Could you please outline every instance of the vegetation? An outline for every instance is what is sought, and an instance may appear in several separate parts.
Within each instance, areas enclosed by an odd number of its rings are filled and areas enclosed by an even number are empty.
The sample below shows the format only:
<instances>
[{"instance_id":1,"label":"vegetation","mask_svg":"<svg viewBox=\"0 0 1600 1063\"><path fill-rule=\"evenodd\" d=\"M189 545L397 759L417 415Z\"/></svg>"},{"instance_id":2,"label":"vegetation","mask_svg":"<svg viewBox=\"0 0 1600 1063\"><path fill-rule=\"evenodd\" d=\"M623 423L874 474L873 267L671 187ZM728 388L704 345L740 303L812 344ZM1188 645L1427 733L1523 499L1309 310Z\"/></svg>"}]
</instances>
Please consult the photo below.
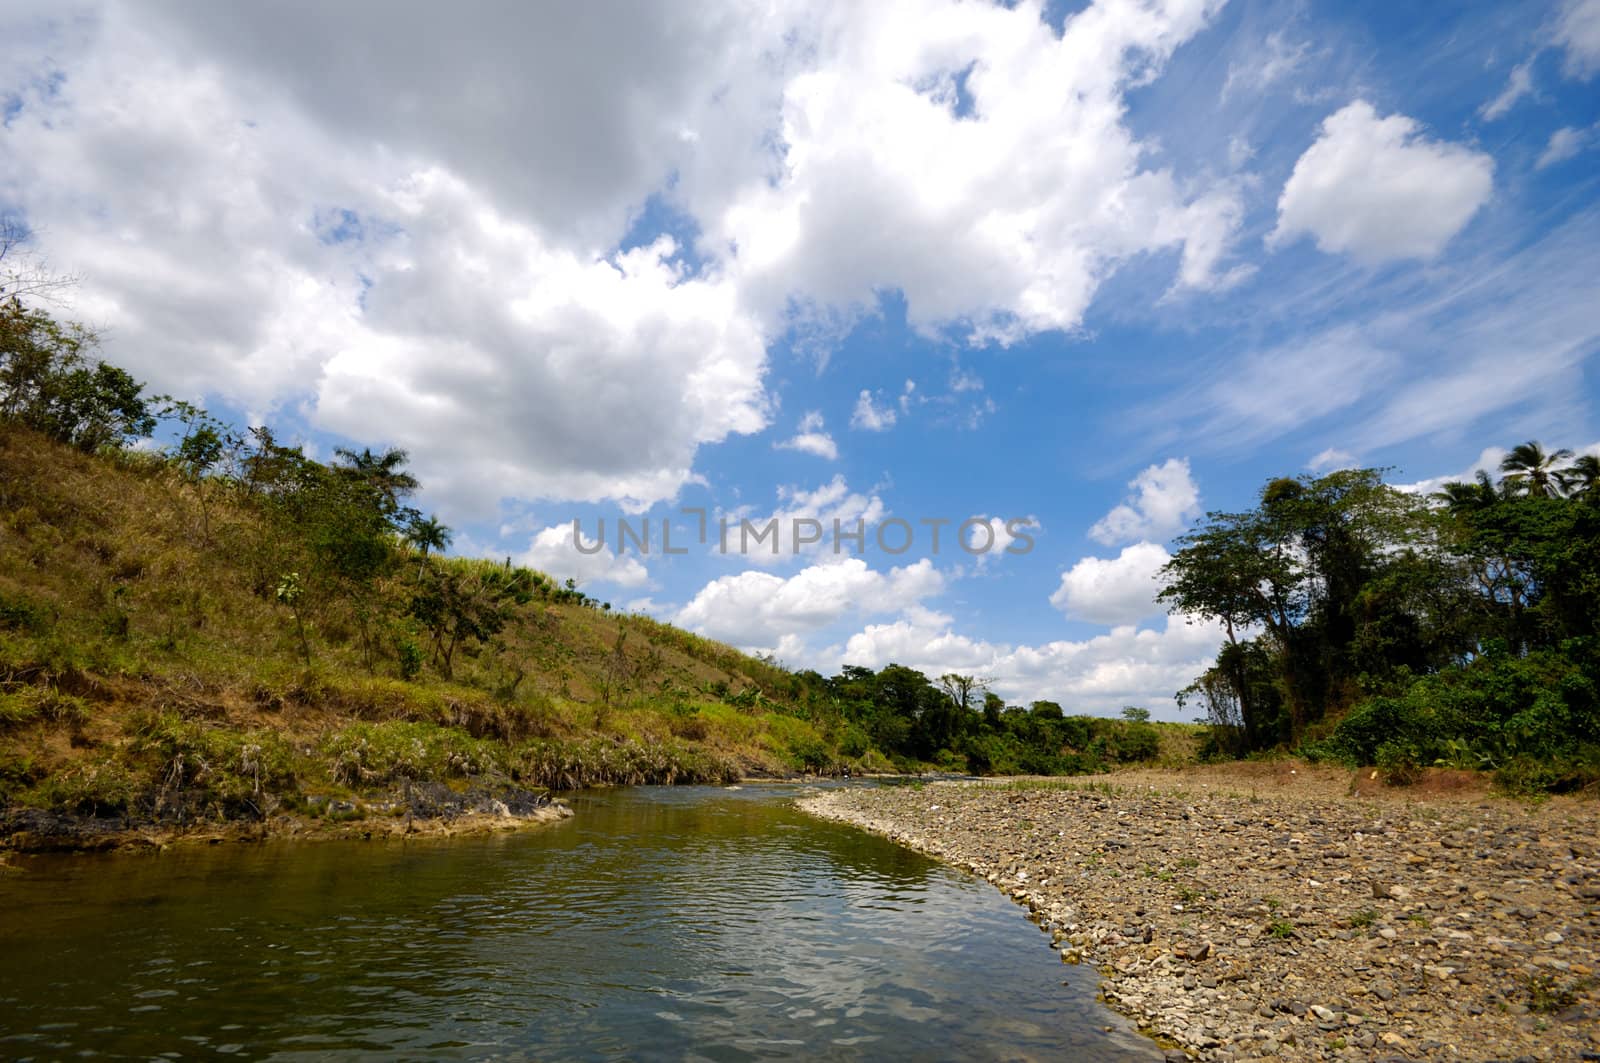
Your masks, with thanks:
<instances>
[{"instance_id":1,"label":"vegetation","mask_svg":"<svg viewBox=\"0 0 1600 1063\"><path fill-rule=\"evenodd\" d=\"M1210 513L1201 527L1181 539L1161 596L1173 609L1220 621L1227 637L1214 665L1181 695L1206 709L1214 749L1234 755L1295 746L1309 756L1383 768L1391 781L1406 782L1425 766L1493 769L1508 788L1525 791L1575 789L1600 781L1600 488L1596 460L1529 442L1507 454L1498 481L1481 472L1473 483L1450 483L1431 498L1394 488L1374 468L1268 482L1249 513Z\"/></svg>"},{"instance_id":2,"label":"vegetation","mask_svg":"<svg viewBox=\"0 0 1600 1063\"><path fill-rule=\"evenodd\" d=\"M722 781L746 774L939 769L984 772L1076 772L1152 757L1162 749L1162 728L1131 712L1124 721L1068 717L1052 702L1009 710L973 676L930 678L902 666L802 674L642 616L618 615L567 583L513 564L444 556L451 530L408 504L418 488L403 450L341 449L323 464L261 425L240 433L195 405L148 394L128 373L94 359L94 336L11 299L0 308L0 828L43 815L94 816L127 824L266 819L280 812L359 815L414 787L564 788L607 783Z\"/></svg>"}]
</instances>

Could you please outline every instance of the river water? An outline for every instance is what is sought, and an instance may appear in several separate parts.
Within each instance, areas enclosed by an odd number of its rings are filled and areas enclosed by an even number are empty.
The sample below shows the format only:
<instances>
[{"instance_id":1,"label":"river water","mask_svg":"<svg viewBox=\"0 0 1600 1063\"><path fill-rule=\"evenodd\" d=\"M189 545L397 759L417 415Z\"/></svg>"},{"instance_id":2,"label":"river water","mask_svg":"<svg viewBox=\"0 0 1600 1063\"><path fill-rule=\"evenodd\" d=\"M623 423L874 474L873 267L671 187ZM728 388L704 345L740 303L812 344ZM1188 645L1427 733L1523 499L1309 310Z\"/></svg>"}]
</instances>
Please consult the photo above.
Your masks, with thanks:
<instances>
[{"instance_id":1,"label":"river water","mask_svg":"<svg viewBox=\"0 0 1600 1063\"><path fill-rule=\"evenodd\" d=\"M24 858L0 873L0 1057L54 1059L79 1054L147 1058L429 1058L746 1060L767 1058L1160 1059L1160 1053L1094 1000L1094 972L1062 965L1024 912L987 884L861 831L808 818L790 806L800 787L754 785L741 788L634 788L574 795L572 820L515 834L450 839L179 847L162 854Z\"/></svg>"}]
</instances>

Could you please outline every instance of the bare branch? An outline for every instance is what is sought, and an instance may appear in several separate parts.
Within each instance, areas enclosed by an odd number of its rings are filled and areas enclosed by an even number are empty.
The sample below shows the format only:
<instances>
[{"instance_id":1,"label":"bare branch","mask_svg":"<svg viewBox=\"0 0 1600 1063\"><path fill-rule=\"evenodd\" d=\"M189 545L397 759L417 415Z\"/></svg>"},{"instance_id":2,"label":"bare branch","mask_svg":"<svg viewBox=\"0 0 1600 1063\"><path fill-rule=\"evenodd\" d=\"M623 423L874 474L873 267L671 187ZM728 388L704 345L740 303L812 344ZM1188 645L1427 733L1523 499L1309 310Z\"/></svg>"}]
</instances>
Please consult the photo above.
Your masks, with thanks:
<instances>
[{"instance_id":1,"label":"bare branch","mask_svg":"<svg viewBox=\"0 0 1600 1063\"><path fill-rule=\"evenodd\" d=\"M0 302L26 299L59 304L61 292L77 285L79 277L54 273L32 247L35 234L14 216L0 214Z\"/></svg>"}]
</instances>

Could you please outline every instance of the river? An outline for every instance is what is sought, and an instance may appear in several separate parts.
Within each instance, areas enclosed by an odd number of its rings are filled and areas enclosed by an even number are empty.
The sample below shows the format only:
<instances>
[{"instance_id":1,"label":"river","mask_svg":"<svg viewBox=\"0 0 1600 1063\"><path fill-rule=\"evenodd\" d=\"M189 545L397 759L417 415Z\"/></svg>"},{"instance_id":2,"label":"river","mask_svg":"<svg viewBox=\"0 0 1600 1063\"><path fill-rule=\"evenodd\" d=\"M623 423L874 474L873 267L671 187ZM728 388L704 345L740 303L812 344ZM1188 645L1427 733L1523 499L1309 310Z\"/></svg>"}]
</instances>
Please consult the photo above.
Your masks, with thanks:
<instances>
[{"instance_id":1,"label":"river","mask_svg":"<svg viewBox=\"0 0 1600 1063\"><path fill-rule=\"evenodd\" d=\"M1162 1054L1096 1001L1094 971L1063 966L1022 911L988 884L866 833L806 817L791 806L797 785L635 788L571 795L575 818L523 832L469 838L176 847L162 854L17 857L0 878L0 1057L52 1059L89 1052L105 1057L647 1059L697 1060L898 1058L1151 1060Z\"/></svg>"}]
</instances>

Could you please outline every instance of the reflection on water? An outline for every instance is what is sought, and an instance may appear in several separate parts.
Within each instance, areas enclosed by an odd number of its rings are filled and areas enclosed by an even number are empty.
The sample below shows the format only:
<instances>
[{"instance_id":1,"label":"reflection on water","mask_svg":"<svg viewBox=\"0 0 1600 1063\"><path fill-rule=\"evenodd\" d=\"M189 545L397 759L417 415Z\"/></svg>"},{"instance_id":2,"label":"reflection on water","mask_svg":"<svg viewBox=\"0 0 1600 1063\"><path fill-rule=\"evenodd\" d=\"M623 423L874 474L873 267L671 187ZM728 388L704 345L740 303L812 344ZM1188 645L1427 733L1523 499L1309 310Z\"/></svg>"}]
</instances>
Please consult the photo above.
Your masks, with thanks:
<instances>
[{"instance_id":1,"label":"reflection on water","mask_svg":"<svg viewBox=\"0 0 1600 1063\"><path fill-rule=\"evenodd\" d=\"M741 1059L890 1057L1159 1059L1159 1053L1095 1003L1091 972L1062 967L1019 909L989 886L863 832L811 820L788 806L797 787L753 786L739 790L642 788L574 796L575 818L541 830L485 838L179 849L161 855L34 858L0 880L0 1056L52 1058L87 1050L115 1056L590 1058Z\"/></svg>"}]
</instances>

